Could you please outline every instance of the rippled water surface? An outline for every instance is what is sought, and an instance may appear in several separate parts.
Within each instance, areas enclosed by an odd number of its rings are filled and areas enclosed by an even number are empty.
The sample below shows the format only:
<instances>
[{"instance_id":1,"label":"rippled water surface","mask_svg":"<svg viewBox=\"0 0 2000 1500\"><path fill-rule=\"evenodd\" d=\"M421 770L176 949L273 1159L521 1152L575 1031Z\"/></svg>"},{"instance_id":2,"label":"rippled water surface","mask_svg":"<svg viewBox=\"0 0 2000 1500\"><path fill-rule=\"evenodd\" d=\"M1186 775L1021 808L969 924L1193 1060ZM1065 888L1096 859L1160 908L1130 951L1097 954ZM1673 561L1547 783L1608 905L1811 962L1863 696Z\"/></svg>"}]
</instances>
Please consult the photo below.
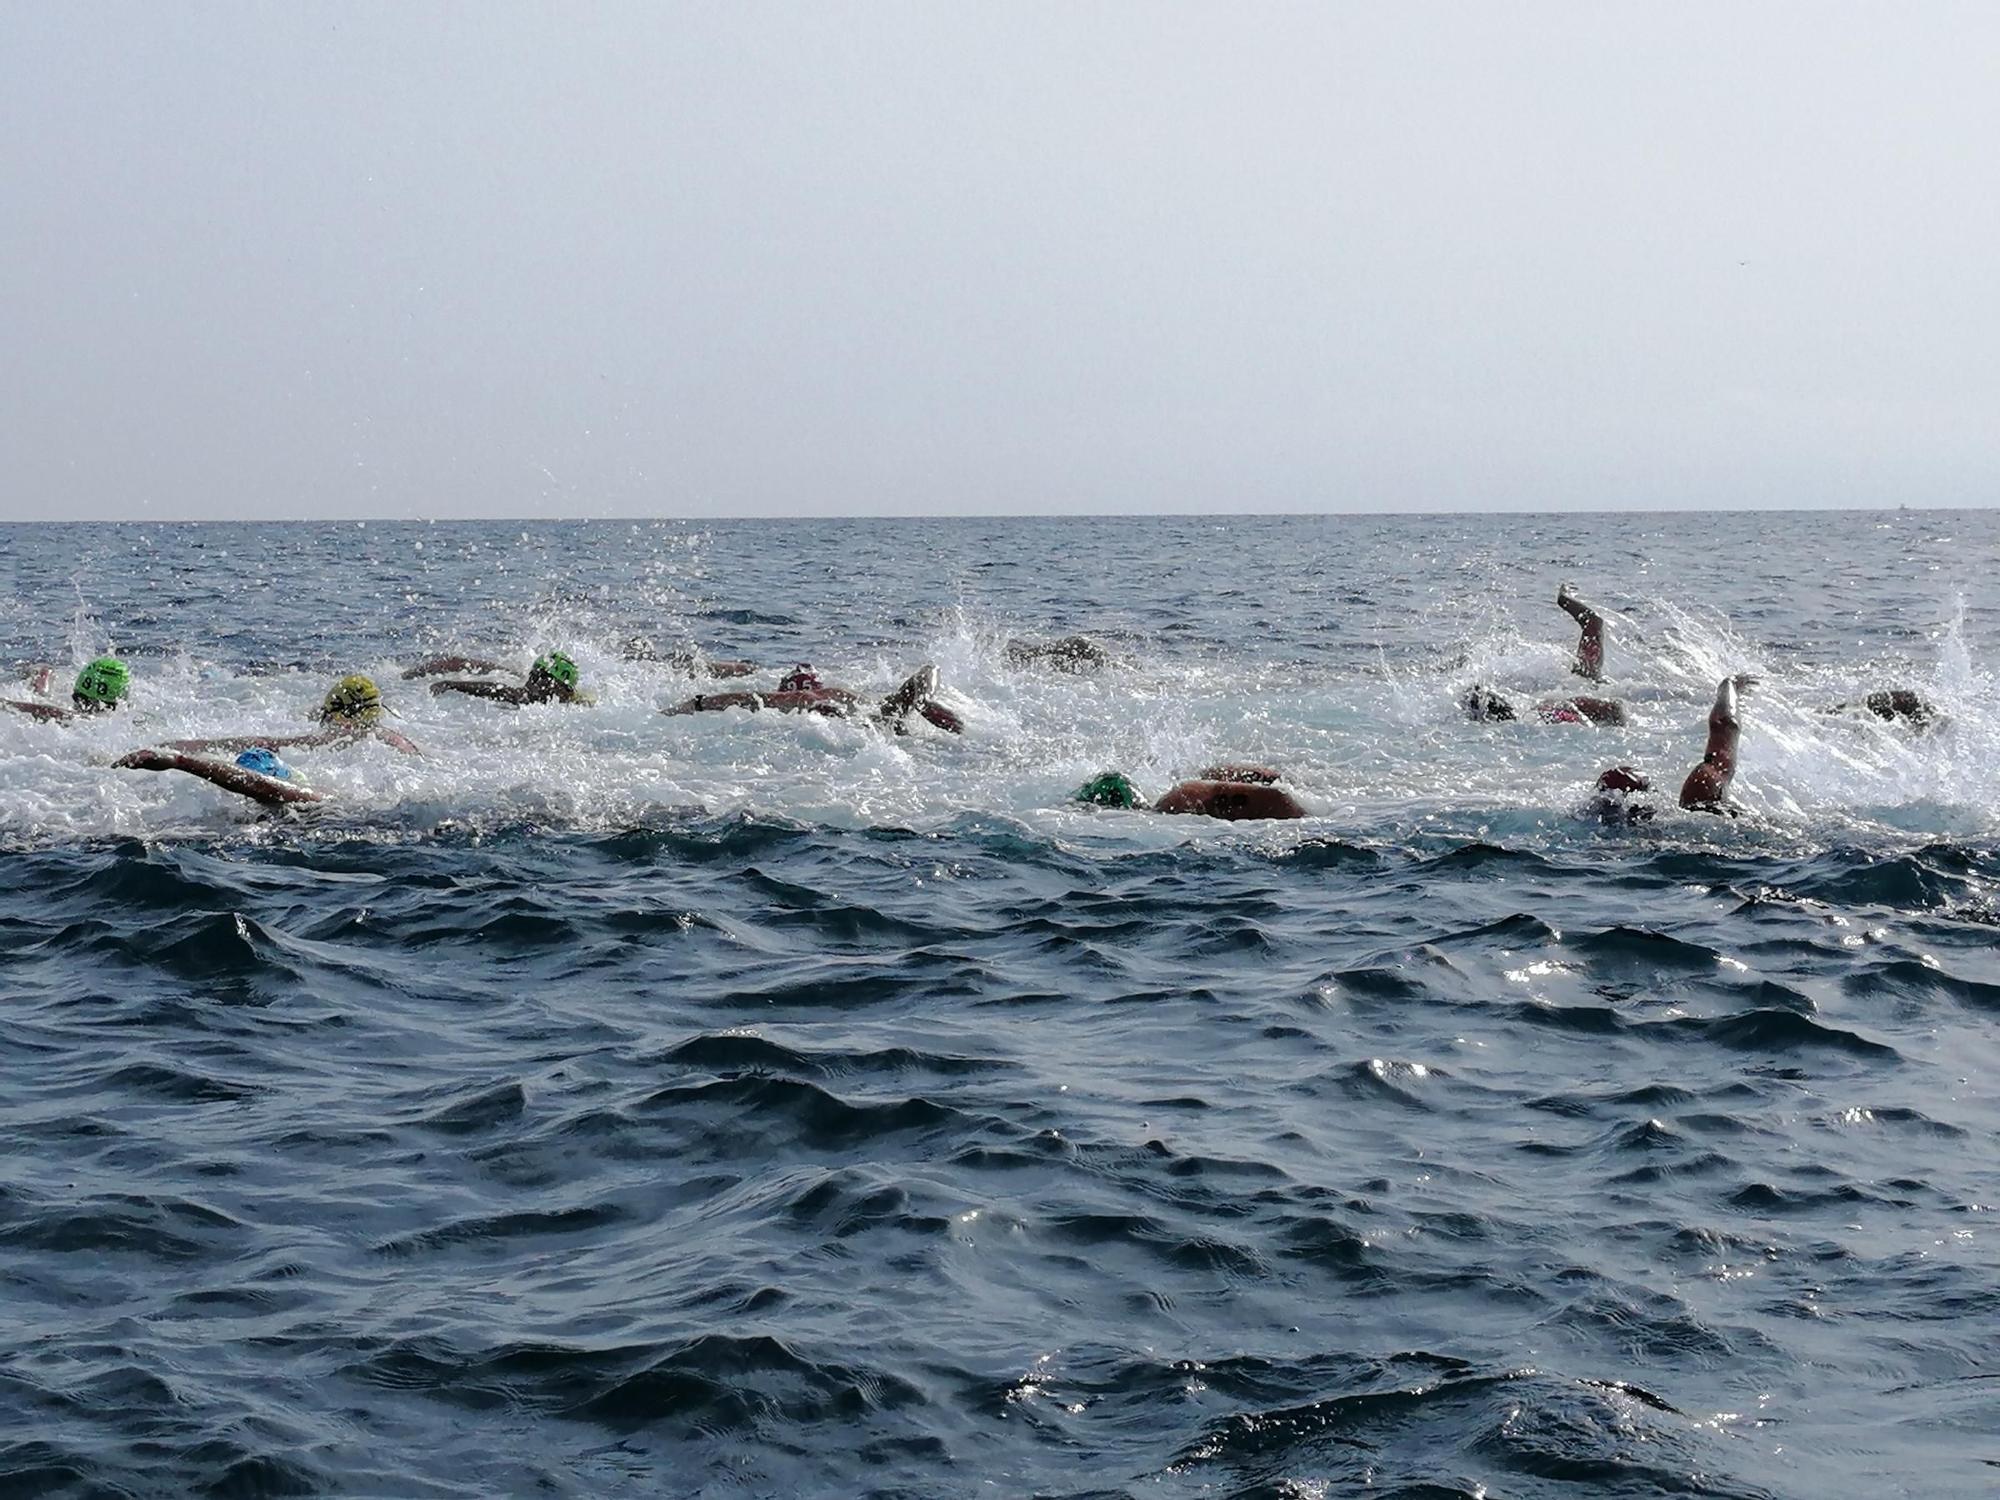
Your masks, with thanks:
<instances>
[{"instance_id":1,"label":"rippled water surface","mask_svg":"<svg viewBox=\"0 0 2000 1500\"><path fill-rule=\"evenodd\" d=\"M0 1492L11 1495L1748 1496L1988 1495L2000 1488L2000 716L1993 514L0 528L0 662L75 666L114 645L136 669L127 710L73 727L0 716ZM194 733L295 732L335 674L376 674L424 757L371 747L294 756L329 804L274 820L192 778L112 769L130 747ZM920 661L938 663L964 739L769 714L659 716L698 684L619 649L634 634L884 692ZM1598 768L1638 763L1671 788L1698 757L1716 680L1752 671L1734 822L1664 810L1637 830L1578 816ZM1235 826L1075 807L1065 794L1111 765L1153 792L1219 758L1282 766L1312 817ZM1562 580L1616 613L1608 686L1633 712L1625 728L1466 723L1456 700L1475 681L1528 700L1574 689ZM414 691L397 667L449 647L520 663L554 645L579 659L599 706L516 711ZM1075 631L1105 643L1118 665L1087 678L1010 667L1004 642ZM1888 685L1919 688L1948 718L1927 734L1826 708Z\"/></svg>"}]
</instances>

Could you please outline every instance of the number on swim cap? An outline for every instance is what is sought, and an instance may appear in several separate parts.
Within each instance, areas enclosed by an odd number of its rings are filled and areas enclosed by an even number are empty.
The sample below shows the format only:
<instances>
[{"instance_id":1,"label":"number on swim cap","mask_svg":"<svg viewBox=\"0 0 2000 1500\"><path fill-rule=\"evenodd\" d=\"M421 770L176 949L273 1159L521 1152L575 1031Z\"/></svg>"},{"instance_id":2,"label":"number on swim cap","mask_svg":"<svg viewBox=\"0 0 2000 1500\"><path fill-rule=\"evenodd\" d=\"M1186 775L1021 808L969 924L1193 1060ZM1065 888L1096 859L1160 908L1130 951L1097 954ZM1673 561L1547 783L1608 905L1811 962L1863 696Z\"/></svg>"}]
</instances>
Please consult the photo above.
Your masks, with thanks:
<instances>
[{"instance_id":1,"label":"number on swim cap","mask_svg":"<svg viewBox=\"0 0 2000 1500\"><path fill-rule=\"evenodd\" d=\"M125 664L114 656L106 655L93 660L79 674L73 687L73 697L81 703L107 707L115 705L125 696L129 688L130 674Z\"/></svg>"}]
</instances>

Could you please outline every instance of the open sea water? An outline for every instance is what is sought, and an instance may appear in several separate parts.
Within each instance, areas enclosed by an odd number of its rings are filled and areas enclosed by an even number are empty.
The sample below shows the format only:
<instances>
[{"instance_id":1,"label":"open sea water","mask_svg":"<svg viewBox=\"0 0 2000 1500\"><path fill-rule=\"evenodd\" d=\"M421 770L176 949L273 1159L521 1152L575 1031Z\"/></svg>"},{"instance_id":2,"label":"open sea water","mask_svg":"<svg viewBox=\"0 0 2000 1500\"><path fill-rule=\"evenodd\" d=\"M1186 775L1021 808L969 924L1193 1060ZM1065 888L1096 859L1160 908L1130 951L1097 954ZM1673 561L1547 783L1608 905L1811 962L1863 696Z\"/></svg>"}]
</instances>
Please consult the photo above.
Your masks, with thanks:
<instances>
[{"instance_id":1,"label":"open sea water","mask_svg":"<svg viewBox=\"0 0 2000 1500\"><path fill-rule=\"evenodd\" d=\"M2000 514L1903 512L1677 516L50 526L0 527L0 662L75 667L114 645L136 668L127 710L67 728L0 712L0 1485L18 1495L1421 1497L1990 1495L2000 1484L2000 699ZM190 777L111 769L129 747L184 735L300 731L333 676L377 675L422 759L377 746L291 756L331 803L278 819ZM874 691L935 661L964 738L777 714L659 715L701 684L619 650L635 634ZM1154 794L1215 758L1283 767L1312 817L1238 825L1073 806L1070 789L1113 766ZM1633 707L1628 728L1467 723L1456 700L1475 681L1531 699L1570 690L1575 627L1552 603L1563 580L1615 615L1607 689ZM600 705L515 711L397 681L399 666L449 648L526 661L553 645L575 655ZM1720 676L1751 671L1735 822L1672 809ZM1610 828L1578 816L1595 772L1620 761L1651 770L1668 804L1649 826ZM1095 677L1011 668L1003 643L1080 630L1120 659ZM1949 718L1929 733L1823 708L1890 684L1920 688Z\"/></svg>"}]
</instances>

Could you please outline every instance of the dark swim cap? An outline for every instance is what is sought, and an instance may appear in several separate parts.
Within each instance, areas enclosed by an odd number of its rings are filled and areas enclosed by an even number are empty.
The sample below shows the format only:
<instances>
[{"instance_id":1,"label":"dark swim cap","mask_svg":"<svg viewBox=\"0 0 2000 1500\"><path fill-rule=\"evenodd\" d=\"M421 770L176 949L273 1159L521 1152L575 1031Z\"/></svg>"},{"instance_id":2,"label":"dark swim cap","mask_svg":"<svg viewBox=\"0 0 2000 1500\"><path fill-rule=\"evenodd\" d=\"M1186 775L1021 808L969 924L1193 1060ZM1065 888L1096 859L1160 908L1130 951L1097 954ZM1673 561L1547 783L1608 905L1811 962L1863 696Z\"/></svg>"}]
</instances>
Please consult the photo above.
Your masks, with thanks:
<instances>
[{"instance_id":1,"label":"dark swim cap","mask_svg":"<svg viewBox=\"0 0 2000 1500\"><path fill-rule=\"evenodd\" d=\"M342 723L365 727L373 726L381 720L384 710L381 694L373 679L363 674L352 674L341 679L328 691L317 716L322 723Z\"/></svg>"},{"instance_id":2,"label":"dark swim cap","mask_svg":"<svg viewBox=\"0 0 2000 1500\"><path fill-rule=\"evenodd\" d=\"M796 691L820 689L823 685L820 678L809 663L800 663L781 679L778 685L778 691Z\"/></svg>"},{"instance_id":3,"label":"dark swim cap","mask_svg":"<svg viewBox=\"0 0 2000 1500\"><path fill-rule=\"evenodd\" d=\"M1479 720L1513 721L1516 716L1511 704L1492 689L1481 684L1469 690L1462 701L1463 706L1469 717Z\"/></svg>"},{"instance_id":4,"label":"dark swim cap","mask_svg":"<svg viewBox=\"0 0 2000 1500\"><path fill-rule=\"evenodd\" d=\"M1917 726L1929 725L1934 716L1934 711L1928 701L1915 691L1907 689L1871 691L1864 700L1866 709L1875 716L1892 721L1900 717Z\"/></svg>"},{"instance_id":5,"label":"dark swim cap","mask_svg":"<svg viewBox=\"0 0 2000 1500\"><path fill-rule=\"evenodd\" d=\"M287 781L298 780L296 772L279 758L275 751L268 747L256 746L241 752L234 763L239 767L270 778Z\"/></svg>"},{"instance_id":6,"label":"dark swim cap","mask_svg":"<svg viewBox=\"0 0 2000 1500\"><path fill-rule=\"evenodd\" d=\"M1620 765L1606 769L1597 779L1596 786L1601 791L1624 793L1650 791L1650 779L1635 767Z\"/></svg>"},{"instance_id":7,"label":"dark swim cap","mask_svg":"<svg viewBox=\"0 0 2000 1500\"><path fill-rule=\"evenodd\" d=\"M1140 803L1138 792L1131 780L1121 772L1108 772L1099 775L1079 788L1073 795L1073 800L1100 806L1123 808L1136 808Z\"/></svg>"},{"instance_id":8,"label":"dark swim cap","mask_svg":"<svg viewBox=\"0 0 2000 1500\"><path fill-rule=\"evenodd\" d=\"M104 655L90 662L78 675L73 686L72 698L79 708L92 711L114 708L125 696L129 688L130 674L125 664L114 656Z\"/></svg>"}]
</instances>

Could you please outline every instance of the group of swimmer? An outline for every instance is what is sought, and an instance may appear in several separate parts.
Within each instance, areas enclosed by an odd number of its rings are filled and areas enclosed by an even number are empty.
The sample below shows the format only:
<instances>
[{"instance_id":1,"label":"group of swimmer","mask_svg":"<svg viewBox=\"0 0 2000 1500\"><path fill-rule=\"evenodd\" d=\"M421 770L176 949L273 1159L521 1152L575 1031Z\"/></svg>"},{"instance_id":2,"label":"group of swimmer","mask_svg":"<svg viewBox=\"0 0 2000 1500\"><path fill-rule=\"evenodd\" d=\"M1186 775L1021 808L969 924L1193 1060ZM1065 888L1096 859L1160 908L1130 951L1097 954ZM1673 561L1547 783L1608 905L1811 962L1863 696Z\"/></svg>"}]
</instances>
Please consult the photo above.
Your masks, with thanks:
<instances>
[{"instance_id":1,"label":"group of swimmer","mask_svg":"<svg viewBox=\"0 0 2000 1500\"><path fill-rule=\"evenodd\" d=\"M1728 796L1736 772L1741 726L1738 700L1759 682L1755 676L1739 672L1720 681L1707 721L1708 735L1704 757L1684 778L1677 802L1685 810L1736 816L1741 810ZM1597 777L1588 811L1608 821L1642 822L1654 816L1655 808L1642 795L1651 791L1651 780L1635 766L1611 766ZM1572 672L1594 684L1605 681L1607 623L1602 613L1579 598L1566 583L1559 588L1555 604L1578 622L1580 635ZM1535 703L1532 711L1540 722L1622 725L1629 721L1625 704L1612 699L1577 694ZM1933 706L1914 690L1899 688L1871 692L1860 705L1873 716L1925 730L1942 721ZM1514 705L1487 686L1476 683L1461 701L1471 719L1510 721L1518 718ZM1828 707L1827 713L1843 712L1853 706L1845 703Z\"/></svg>"},{"instance_id":2,"label":"group of swimmer","mask_svg":"<svg viewBox=\"0 0 2000 1500\"><path fill-rule=\"evenodd\" d=\"M421 755L418 745L384 723L386 707L376 682L364 674L349 674L333 684L316 711L317 729L288 737L259 733L174 741L133 750L112 763L122 769L183 772L274 809L325 800L280 754L291 749L350 747L372 738L403 754ZM661 712L674 716L736 709L816 714L859 720L901 735L917 717L947 733L963 734L964 720L938 700L939 673L925 664L879 702L825 682L803 662L784 674L773 689L699 693ZM1214 765L1149 800L1123 771L1106 770L1074 791L1072 801L1095 806L1239 820L1302 818L1308 811L1281 783L1282 773L1260 765ZM539 655L518 683L499 662L458 655L435 656L403 671L404 680L428 679L432 694L460 694L511 707L543 705L593 706L574 659L560 650ZM1758 680L1738 673L1721 681L1709 712L1706 752L1682 783L1678 804L1686 810L1734 815L1740 810L1730 799L1740 736L1739 700ZM89 662L74 679L69 709L49 701L0 700L0 707L57 724L118 709L130 691L131 669L114 655ZM1637 822L1653 817L1649 778L1635 767L1620 764L1599 774L1588 811L1608 821ZM1068 636L1052 642L1012 641L1005 650L1010 664L1073 673L1092 673L1111 662L1110 652L1083 636ZM1604 681L1608 622L1564 584L1555 603L1578 623L1580 635L1572 672L1596 685ZM1629 720L1624 703L1594 695L1576 694L1537 702L1531 711L1540 722L1620 726ZM759 670L751 662L656 650L644 639L626 642L627 659L664 662L696 677L744 678ZM1911 689L1870 692L1859 706L1878 717L1925 729L1941 721L1933 706ZM1470 719L1508 722L1519 717L1515 705L1485 684L1475 684L1460 701ZM32 685L46 699L53 669L41 668Z\"/></svg>"},{"instance_id":3,"label":"group of swimmer","mask_svg":"<svg viewBox=\"0 0 2000 1500\"><path fill-rule=\"evenodd\" d=\"M383 722L387 711L379 686L366 674L349 674L332 685L316 712L317 730L287 737L261 733L173 741L133 750L112 763L122 769L183 772L274 809L325 800L278 752L295 749L348 747L373 738L404 754L423 754L415 743ZM963 720L937 699L941 681L935 666L924 665L872 708L859 693L825 684L809 664L800 663L781 678L775 690L699 694L662 712L674 715L742 708L864 719L892 733L905 733L913 716L949 733L963 734ZM516 708L544 704L593 707L596 698L582 687L578 664L565 652L551 651L537 657L520 683L503 679L504 664L460 655L433 657L402 672L404 680L429 679L432 694L460 694ZM69 709L45 700L0 700L0 707L60 724L120 708L132 683L129 665L110 654L87 663L74 680ZM687 655L659 657L643 642L633 642L625 654L637 660L669 660L691 674L727 678L754 674L754 664ZM43 668L34 676L34 692L48 693L53 669ZM445 676L451 673L487 674L473 677Z\"/></svg>"}]
</instances>

